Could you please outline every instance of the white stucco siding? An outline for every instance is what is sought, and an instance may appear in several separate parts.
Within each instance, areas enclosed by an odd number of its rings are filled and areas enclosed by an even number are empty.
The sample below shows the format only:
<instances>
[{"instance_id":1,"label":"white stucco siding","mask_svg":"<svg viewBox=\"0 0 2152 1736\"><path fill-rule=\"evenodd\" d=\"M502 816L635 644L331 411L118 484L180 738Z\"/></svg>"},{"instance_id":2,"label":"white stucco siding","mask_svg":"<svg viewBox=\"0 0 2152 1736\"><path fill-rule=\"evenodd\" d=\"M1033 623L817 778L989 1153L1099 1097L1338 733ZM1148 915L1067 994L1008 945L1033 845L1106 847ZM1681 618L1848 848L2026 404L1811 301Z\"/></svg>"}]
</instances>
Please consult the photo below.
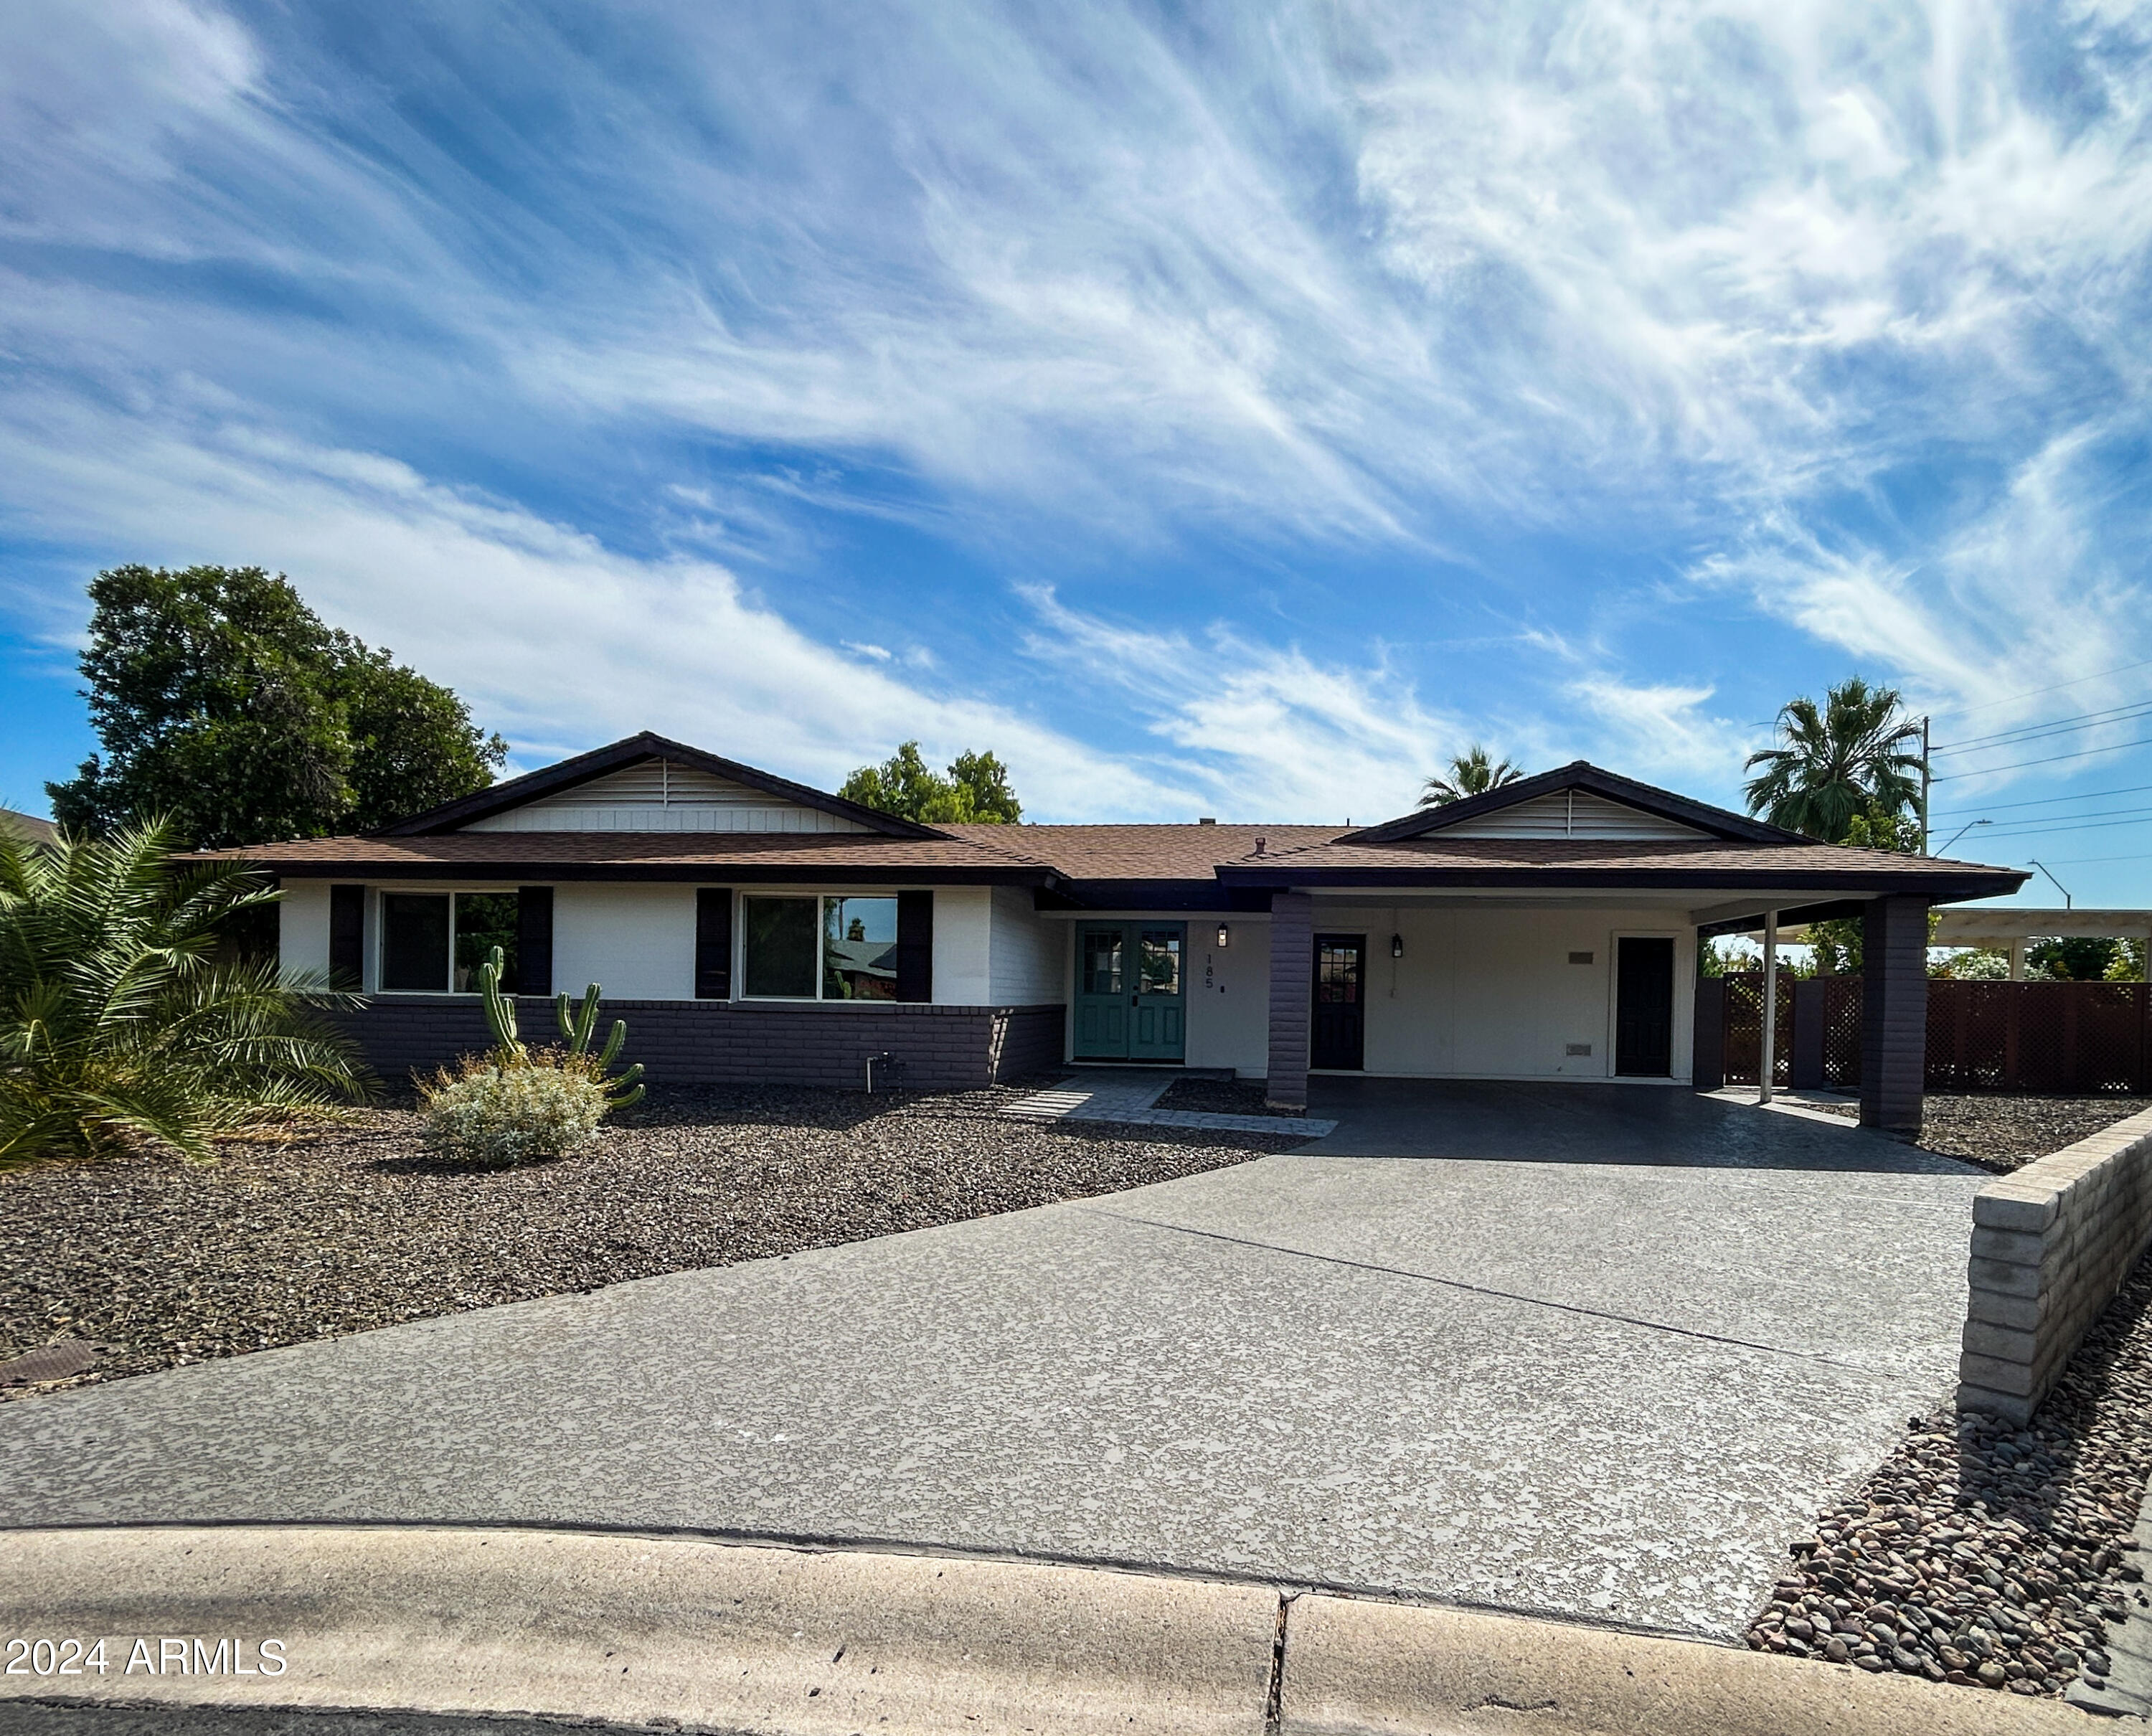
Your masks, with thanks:
<instances>
[{"instance_id":1,"label":"white stucco siding","mask_svg":"<svg viewBox=\"0 0 2152 1736\"><path fill-rule=\"evenodd\" d=\"M693 996L697 891L689 886L566 883L554 891L554 987L579 993L586 983L597 982L609 999L691 999Z\"/></svg>"},{"instance_id":2,"label":"white stucco siding","mask_svg":"<svg viewBox=\"0 0 2152 1736\"><path fill-rule=\"evenodd\" d=\"M331 888L327 882L312 881L286 881L278 906L280 966L286 974L326 972L329 966Z\"/></svg>"},{"instance_id":3,"label":"white stucco siding","mask_svg":"<svg viewBox=\"0 0 2152 1736\"><path fill-rule=\"evenodd\" d=\"M1364 1067L1371 1074L1424 1077L1605 1079L1612 1076L1615 940L1622 934L1661 934L1674 939L1673 1078L1687 1079L1690 1063L1695 963L1693 932L1660 911L1562 909L1480 911L1454 908L1325 912L1317 906L1317 931L1367 932L1368 942ZM1404 957L1391 957L1391 934L1403 936ZM1591 952L1590 964L1571 962L1571 952ZM1571 1045L1589 1045L1589 1054L1570 1054Z\"/></svg>"},{"instance_id":4,"label":"white stucco siding","mask_svg":"<svg viewBox=\"0 0 2152 1736\"><path fill-rule=\"evenodd\" d=\"M1049 1004L1062 1002L1068 990L1068 923L1040 916L1029 889L1002 886L991 889L989 972L990 999L993 1004L1008 1006Z\"/></svg>"},{"instance_id":5,"label":"white stucco siding","mask_svg":"<svg viewBox=\"0 0 2152 1736\"><path fill-rule=\"evenodd\" d=\"M1231 1068L1245 1077L1261 1078L1268 1070L1269 922L1236 914L1226 917L1229 944L1221 949L1217 944L1218 919L1190 920L1187 947L1189 979L1186 999L1186 1065L1200 1068Z\"/></svg>"},{"instance_id":6,"label":"white stucco siding","mask_svg":"<svg viewBox=\"0 0 2152 1736\"><path fill-rule=\"evenodd\" d=\"M936 1004L974 1006L992 1003L990 963L992 926L992 887L941 888L935 891L932 963L932 999Z\"/></svg>"}]
</instances>

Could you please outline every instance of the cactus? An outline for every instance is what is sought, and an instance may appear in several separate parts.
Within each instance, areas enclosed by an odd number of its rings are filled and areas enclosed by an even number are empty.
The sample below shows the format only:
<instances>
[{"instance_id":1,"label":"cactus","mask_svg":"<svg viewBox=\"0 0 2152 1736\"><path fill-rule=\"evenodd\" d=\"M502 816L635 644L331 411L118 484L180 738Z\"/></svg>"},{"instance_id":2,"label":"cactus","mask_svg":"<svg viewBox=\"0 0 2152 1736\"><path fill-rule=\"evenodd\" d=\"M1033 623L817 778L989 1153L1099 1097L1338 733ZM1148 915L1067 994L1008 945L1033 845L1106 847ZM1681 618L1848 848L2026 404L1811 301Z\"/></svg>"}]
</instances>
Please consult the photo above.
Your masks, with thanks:
<instances>
[{"instance_id":1,"label":"cactus","mask_svg":"<svg viewBox=\"0 0 2152 1736\"><path fill-rule=\"evenodd\" d=\"M568 1056L586 1065L606 1091L607 1109L626 1109L642 1099L643 1068L637 1063L616 1079L606 1076L622 1050L627 1033L625 1021L615 1019L601 1048L593 1056L590 1048L600 1010L600 986L591 982L578 1006L565 991L556 996L556 1013ZM477 973L486 1021L495 1040L494 1064L500 1069L529 1064L530 1053L520 1039L514 998L500 991L499 984L505 970L505 951L496 945Z\"/></svg>"},{"instance_id":2,"label":"cactus","mask_svg":"<svg viewBox=\"0 0 2152 1736\"><path fill-rule=\"evenodd\" d=\"M565 990L556 999L556 1018L569 1054L588 1062L607 1093L609 1108L622 1109L640 1101L644 1094L639 1082L644 1070L638 1063L616 1079L606 1075L620 1054L627 1038L626 1021L615 1018L602 1048L593 1056L590 1048L600 1009L600 986L591 982L578 1006Z\"/></svg>"},{"instance_id":3,"label":"cactus","mask_svg":"<svg viewBox=\"0 0 2152 1736\"><path fill-rule=\"evenodd\" d=\"M520 1064L527 1060L527 1051L520 1040L513 998L501 992L499 984L505 966L503 949L495 945L477 973L485 1018L494 1039L496 1064L503 1067Z\"/></svg>"}]
</instances>

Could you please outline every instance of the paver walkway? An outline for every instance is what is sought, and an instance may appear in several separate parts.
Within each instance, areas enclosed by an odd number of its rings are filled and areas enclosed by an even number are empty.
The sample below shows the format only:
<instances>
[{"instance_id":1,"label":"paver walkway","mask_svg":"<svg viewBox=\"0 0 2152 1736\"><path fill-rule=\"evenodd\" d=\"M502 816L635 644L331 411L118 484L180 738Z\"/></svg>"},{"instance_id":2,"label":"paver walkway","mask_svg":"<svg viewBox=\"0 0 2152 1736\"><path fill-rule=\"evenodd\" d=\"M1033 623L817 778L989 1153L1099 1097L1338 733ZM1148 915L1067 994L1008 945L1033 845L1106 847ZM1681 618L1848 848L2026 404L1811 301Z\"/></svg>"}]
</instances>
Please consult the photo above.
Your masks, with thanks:
<instances>
[{"instance_id":1,"label":"paver walkway","mask_svg":"<svg viewBox=\"0 0 2152 1736\"><path fill-rule=\"evenodd\" d=\"M465 1314L0 1407L0 1525L274 1520L523 1522L857 1540L1133 1564L1385 1591L1733 1637L1766 1596L1790 1535L1885 1455L1908 1416L1943 1396L1954 1373L1972 1171L1837 1129L1713 1104L1750 1167L1336 1158L1291 1154L1129 1192L772 1260ZM1801 1147L1827 1140L1870 1155L1866 1170L1814 1166ZM1789 1140L1787 1167L1761 1163L1774 1134Z\"/></svg>"},{"instance_id":2,"label":"paver walkway","mask_svg":"<svg viewBox=\"0 0 2152 1736\"><path fill-rule=\"evenodd\" d=\"M1179 1075L1155 1070L1103 1070L1083 1072L1007 1106L1003 1113L1031 1119L1094 1120L1146 1125L1320 1138L1333 1132L1337 1123L1327 1118L1255 1115L1160 1109L1154 1107Z\"/></svg>"}]
</instances>

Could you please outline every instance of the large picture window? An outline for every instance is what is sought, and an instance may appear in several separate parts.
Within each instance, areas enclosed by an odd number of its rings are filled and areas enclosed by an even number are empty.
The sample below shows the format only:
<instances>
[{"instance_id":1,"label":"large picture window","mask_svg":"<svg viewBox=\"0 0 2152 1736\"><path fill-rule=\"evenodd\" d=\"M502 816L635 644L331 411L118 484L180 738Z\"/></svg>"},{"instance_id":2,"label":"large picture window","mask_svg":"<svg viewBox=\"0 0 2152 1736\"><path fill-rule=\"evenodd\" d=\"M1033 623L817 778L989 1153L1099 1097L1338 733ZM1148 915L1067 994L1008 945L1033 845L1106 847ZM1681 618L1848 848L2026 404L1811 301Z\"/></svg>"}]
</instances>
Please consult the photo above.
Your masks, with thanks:
<instances>
[{"instance_id":1,"label":"large picture window","mask_svg":"<svg viewBox=\"0 0 2152 1736\"><path fill-rule=\"evenodd\" d=\"M388 992L474 992L477 987L477 972L495 945L504 952L504 989L515 992L520 897L514 892L486 893L384 893L382 897L380 989Z\"/></svg>"},{"instance_id":2,"label":"large picture window","mask_svg":"<svg viewBox=\"0 0 2152 1736\"><path fill-rule=\"evenodd\" d=\"M819 898L749 896L744 900L743 931L744 993L751 997L891 1001L896 998L897 900L892 896L833 896Z\"/></svg>"}]
</instances>

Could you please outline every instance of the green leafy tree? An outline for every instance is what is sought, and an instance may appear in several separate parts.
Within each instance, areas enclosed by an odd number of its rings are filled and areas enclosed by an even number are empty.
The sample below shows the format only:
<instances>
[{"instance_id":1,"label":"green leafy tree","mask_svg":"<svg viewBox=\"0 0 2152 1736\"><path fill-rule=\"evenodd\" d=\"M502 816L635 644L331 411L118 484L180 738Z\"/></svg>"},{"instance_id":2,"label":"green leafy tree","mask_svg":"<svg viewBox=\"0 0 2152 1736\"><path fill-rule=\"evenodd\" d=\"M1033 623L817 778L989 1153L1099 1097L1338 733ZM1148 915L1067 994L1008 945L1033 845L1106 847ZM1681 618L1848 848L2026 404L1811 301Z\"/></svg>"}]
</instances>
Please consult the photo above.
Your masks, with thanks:
<instances>
[{"instance_id":1,"label":"green leafy tree","mask_svg":"<svg viewBox=\"0 0 2152 1736\"><path fill-rule=\"evenodd\" d=\"M1425 780L1419 806L1438 807L1492 790L1520 780L1525 775L1520 769L1505 759L1495 763L1485 747L1475 742L1463 754L1449 760L1446 776L1433 776Z\"/></svg>"},{"instance_id":2,"label":"green leafy tree","mask_svg":"<svg viewBox=\"0 0 2152 1736\"><path fill-rule=\"evenodd\" d=\"M173 861L179 840L167 826L128 826L107 841L68 835L36 850L0 833L0 1165L50 1155L97 1156L146 1145L206 1160L214 1137L269 1119L322 1109L367 1094L371 1083L352 1043L322 1015L348 1001L312 978L280 978L275 963L228 946L231 925L279 897L262 876L231 860Z\"/></svg>"},{"instance_id":3,"label":"green leafy tree","mask_svg":"<svg viewBox=\"0 0 2152 1736\"><path fill-rule=\"evenodd\" d=\"M2111 938L2092 937L2068 937L2039 940L2029 947L2026 957L2030 974L2068 981L2131 980L2109 977L2112 967L2129 957L2119 942Z\"/></svg>"},{"instance_id":4,"label":"green leafy tree","mask_svg":"<svg viewBox=\"0 0 2152 1736\"><path fill-rule=\"evenodd\" d=\"M1823 706L1804 696L1782 708L1777 721L1779 744L1750 754L1743 769L1761 771L1744 786L1749 812L1828 843L1847 843L1855 820L1896 820L1916 807L1919 796L1920 726L1904 714L1900 693L1891 688L1874 688L1855 676L1829 689Z\"/></svg>"},{"instance_id":5,"label":"green leafy tree","mask_svg":"<svg viewBox=\"0 0 2152 1736\"><path fill-rule=\"evenodd\" d=\"M1837 918L1809 925L1815 972L1819 974L1860 974L1864 961L1864 925L1859 918ZM1842 841L1846 847L1873 849L1907 855L1921 854L1922 840L1920 825L1915 816L1870 811L1853 815ZM1931 936L1935 931L1936 915L1931 911L1929 924Z\"/></svg>"},{"instance_id":6,"label":"green leafy tree","mask_svg":"<svg viewBox=\"0 0 2152 1736\"><path fill-rule=\"evenodd\" d=\"M935 772L926 762L916 740L906 742L882 765L860 767L850 774L839 792L844 798L889 814L927 825L962 823L1016 823L1021 820L1022 806L1011 786L1007 769L991 752L970 751L957 755L945 774Z\"/></svg>"},{"instance_id":7,"label":"green leafy tree","mask_svg":"<svg viewBox=\"0 0 2152 1736\"><path fill-rule=\"evenodd\" d=\"M286 578L255 568L192 567L176 571L129 565L100 573L89 589L94 606L89 645L79 664L100 749L69 783L47 785L58 820L74 830L107 835L158 814L190 844L219 847L378 827L485 786L505 758L506 743L477 728L459 697L318 619Z\"/></svg>"}]
</instances>

